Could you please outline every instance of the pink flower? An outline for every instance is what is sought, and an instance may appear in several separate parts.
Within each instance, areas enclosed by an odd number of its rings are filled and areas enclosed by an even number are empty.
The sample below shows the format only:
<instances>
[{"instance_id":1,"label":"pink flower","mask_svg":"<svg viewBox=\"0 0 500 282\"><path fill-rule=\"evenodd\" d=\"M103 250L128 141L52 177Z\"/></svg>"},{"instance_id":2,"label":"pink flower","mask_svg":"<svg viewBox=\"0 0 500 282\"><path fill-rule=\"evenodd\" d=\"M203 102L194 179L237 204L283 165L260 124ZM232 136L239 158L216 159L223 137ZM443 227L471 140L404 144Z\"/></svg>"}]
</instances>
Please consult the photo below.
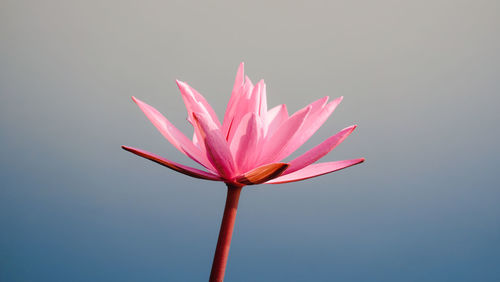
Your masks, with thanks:
<instances>
[{"instance_id":1,"label":"pink flower","mask_svg":"<svg viewBox=\"0 0 500 282\"><path fill-rule=\"evenodd\" d=\"M188 112L188 121L195 127L192 140L187 137L154 108L134 97L133 99L153 124L172 145L206 169L202 170L177 163L140 149L122 146L126 150L189 176L208 180L221 181L234 186L240 186L258 184L277 184L302 180L333 172L363 162L363 158L331 162L315 163L339 144L355 129L356 125L347 127L305 153L287 163L281 162L308 140L330 116L342 99L342 96L328 103L329 96L321 98L289 116L286 106L283 104L267 110L266 86L263 80L254 85L244 73L244 64L240 63L233 88L222 125L213 109L201 94L184 82L176 80Z\"/></svg>"},{"instance_id":2,"label":"pink flower","mask_svg":"<svg viewBox=\"0 0 500 282\"><path fill-rule=\"evenodd\" d=\"M222 124L211 107L202 95L184 82L177 81L180 90L188 112L188 121L195 127L192 141L171 124L167 119L151 106L133 97L133 99L159 131L180 151L204 167L206 171L179 164L143 150L122 146L126 150L182 173L197 178L225 182L228 188L226 202L210 276L210 281L223 281L234 227L240 193L243 186L265 183L276 184L302 180L333 172L363 162L364 158L331 162L315 163L338 145L355 129L355 125L344 129L288 163L281 162L307 141L332 113L343 98L338 98L328 103L328 96L314 102L290 116L285 105L280 105L268 110L266 95L266 86L263 80L254 85L244 74L243 62L238 69L233 89Z\"/></svg>"}]
</instances>

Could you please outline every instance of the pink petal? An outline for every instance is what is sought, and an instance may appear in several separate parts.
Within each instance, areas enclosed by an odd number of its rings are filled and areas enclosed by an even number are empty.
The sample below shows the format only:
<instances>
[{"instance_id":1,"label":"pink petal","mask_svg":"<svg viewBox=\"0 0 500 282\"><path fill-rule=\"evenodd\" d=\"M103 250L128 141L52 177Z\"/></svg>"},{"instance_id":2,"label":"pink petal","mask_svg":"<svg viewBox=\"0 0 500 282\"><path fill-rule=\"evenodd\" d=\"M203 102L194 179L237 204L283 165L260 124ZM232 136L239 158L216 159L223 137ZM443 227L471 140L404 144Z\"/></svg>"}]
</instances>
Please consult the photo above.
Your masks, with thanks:
<instances>
[{"instance_id":1,"label":"pink petal","mask_svg":"<svg viewBox=\"0 0 500 282\"><path fill-rule=\"evenodd\" d=\"M245 75L245 81L242 90L242 95L243 95L248 98L250 98L251 93L254 87L254 85L249 77Z\"/></svg>"},{"instance_id":2,"label":"pink petal","mask_svg":"<svg viewBox=\"0 0 500 282\"><path fill-rule=\"evenodd\" d=\"M266 139L264 147L259 162L261 164L271 163L277 160L281 160L281 156L282 152L294 135L303 124L306 117L309 113L311 111L311 107L309 106L297 112L288 119L275 131L273 135Z\"/></svg>"},{"instance_id":3,"label":"pink petal","mask_svg":"<svg viewBox=\"0 0 500 282\"><path fill-rule=\"evenodd\" d=\"M235 174L236 168L228 145L219 127L216 126L206 114L200 113L194 113L194 120L202 135L201 140L204 140L207 156L209 160L222 178L226 179L231 179Z\"/></svg>"},{"instance_id":4,"label":"pink petal","mask_svg":"<svg viewBox=\"0 0 500 282\"><path fill-rule=\"evenodd\" d=\"M289 164L283 163L273 163L271 164L263 165L237 177L236 178L236 182L246 185L251 185L260 184L275 178L281 175L285 171Z\"/></svg>"},{"instance_id":5,"label":"pink petal","mask_svg":"<svg viewBox=\"0 0 500 282\"><path fill-rule=\"evenodd\" d=\"M298 157L291 161L289 167L284 174L289 174L299 170L315 162L320 159L327 154L348 137L356 127L356 125L353 125L342 130L336 134L332 136L320 144Z\"/></svg>"},{"instance_id":6,"label":"pink petal","mask_svg":"<svg viewBox=\"0 0 500 282\"><path fill-rule=\"evenodd\" d=\"M240 96L236 103L234 107L234 115L229 128L227 134L224 135L229 144L234 136L236 130L240 123L242 119L248 112L252 112L252 109L257 107L252 105L256 102L252 98L252 94L254 86L249 78L245 76L245 82L241 90Z\"/></svg>"},{"instance_id":7,"label":"pink petal","mask_svg":"<svg viewBox=\"0 0 500 282\"><path fill-rule=\"evenodd\" d=\"M237 91L243 86L245 77L244 72L244 62L241 62L238 68L237 73L235 78L235 82L233 88L233 93Z\"/></svg>"},{"instance_id":8,"label":"pink petal","mask_svg":"<svg viewBox=\"0 0 500 282\"><path fill-rule=\"evenodd\" d=\"M209 172L204 171L194 168L179 164L156 155L143 150L125 146L122 146L122 148L137 155L153 161L159 164L167 167L171 169L190 176L197 178L216 181L221 181L222 179L218 176Z\"/></svg>"},{"instance_id":9,"label":"pink petal","mask_svg":"<svg viewBox=\"0 0 500 282\"><path fill-rule=\"evenodd\" d=\"M260 96L259 102L260 100L260 102L258 114L261 118L263 120L267 119L266 118L267 112L267 96L266 85L262 79L262 85L260 91L259 90Z\"/></svg>"},{"instance_id":10,"label":"pink petal","mask_svg":"<svg viewBox=\"0 0 500 282\"><path fill-rule=\"evenodd\" d=\"M215 171L215 170L204 154L193 144L191 140L187 137L173 125L160 113L153 107L134 97L132 97L133 100L140 108L152 123L169 142L180 151L184 153L197 162L209 169Z\"/></svg>"},{"instance_id":11,"label":"pink petal","mask_svg":"<svg viewBox=\"0 0 500 282\"><path fill-rule=\"evenodd\" d=\"M193 88L186 83L178 80L175 80L179 88L188 113L188 121L194 126L194 130L193 142L204 154L206 150L203 142L199 143L198 141L202 138L198 128L194 125L193 116L193 112L197 112L206 114L210 116L213 123L220 127L220 123L214 111L202 95L200 94Z\"/></svg>"},{"instance_id":12,"label":"pink petal","mask_svg":"<svg viewBox=\"0 0 500 282\"><path fill-rule=\"evenodd\" d=\"M200 141L198 139L197 129L195 129L195 131L193 133L192 141L195 146L201 149L202 149L203 153L205 150L205 146L201 144L200 145Z\"/></svg>"},{"instance_id":13,"label":"pink petal","mask_svg":"<svg viewBox=\"0 0 500 282\"><path fill-rule=\"evenodd\" d=\"M332 162L313 164L309 166L295 172L285 175L281 176L270 181L266 182L266 184L278 184L298 181L322 175L343 169L363 162L364 158L359 159L347 160Z\"/></svg>"},{"instance_id":14,"label":"pink petal","mask_svg":"<svg viewBox=\"0 0 500 282\"><path fill-rule=\"evenodd\" d=\"M260 113L261 101L260 102L261 96L262 89L263 91L265 87L264 81L260 80L254 87L248 102L246 111L248 112L252 112L258 114Z\"/></svg>"},{"instance_id":15,"label":"pink petal","mask_svg":"<svg viewBox=\"0 0 500 282\"><path fill-rule=\"evenodd\" d=\"M233 119L234 118L235 108L240 97L241 89L244 84L244 63L242 62L239 66L236 76L233 88L230 99L227 106L223 122L223 132L226 137Z\"/></svg>"},{"instance_id":16,"label":"pink petal","mask_svg":"<svg viewBox=\"0 0 500 282\"><path fill-rule=\"evenodd\" d=\"M187 109L188 113L188 118L192 118L193 112L208 114L213 122L220 127L220 122L214 110L213 109L203 96L199 93L193 88L186 83L178 80L175 80L178 86Z\"/></svg>"},{"instance_id":17,"label":"pink petal","mask_svg":"<svg viewBox=\"0 0 500 282\"><path fill-rule=\"evenodd\" d=\"M285 104L284 104L277 106L268 111L265 122L266 122L265 136L272 136L276 129L280 127L284 121L288 120L288 112Z\"/></svg>"},{"instance_id":18,"label":"pink petal","mask_svg":"<svg viewBox=\"0 0 500 282\"><path fill-rule=\"evenodd\" d=\"M234 137L230 145L230 149L235 160L239 172L242 173L247 171L252 168L257 159L260 154L261 146L258 145L262 139L263 133L263 127L261 118L252 112L244 116L240 124L236 130Z\"/></svg>"},{"instance_id":19,"label":"pink petal","mask_svg":"<svg viewBox=\"0 0 500 282\"><path fill-rule=\"evenodd\" d=\"M328 99L328 96L311 103L311 105L313 108L310 113L305 120L304 124L293 138L293 139L285 149L282 154L282 158L285 158L295 151L307 141L324 123L333 112L342 99L342 97L338 98L331 102L325 105Z\"/></svg>"},{"instance_id":20,"label":"pink petal","mask_svg":"<svg viewBox=\"0 0 500 282\"><path fill-rule=\"evenodd\" d=\"M246 109L243 108L243 105L239 105L238 109L248 113L249 112L254 112L264 120L267 113L267 105L266 86L264 80L260 80L255 86L250 94L248 101L246 105Z\"/></svg>"}]
</instances>

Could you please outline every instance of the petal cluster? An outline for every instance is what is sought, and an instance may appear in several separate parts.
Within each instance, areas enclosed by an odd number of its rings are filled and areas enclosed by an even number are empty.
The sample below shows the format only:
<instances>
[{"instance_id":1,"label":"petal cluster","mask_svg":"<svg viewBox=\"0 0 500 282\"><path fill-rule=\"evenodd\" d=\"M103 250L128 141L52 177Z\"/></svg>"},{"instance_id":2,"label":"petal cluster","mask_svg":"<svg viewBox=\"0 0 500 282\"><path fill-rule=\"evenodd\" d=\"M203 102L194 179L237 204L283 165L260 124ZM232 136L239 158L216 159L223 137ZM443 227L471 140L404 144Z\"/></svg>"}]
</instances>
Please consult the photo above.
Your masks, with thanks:
<instances>
[{"instance_id":1,"label":"petal cluster","mask_svg":"<svg viewBox=\"0 0 500 282\"><path fill-rule=\"evenodd\" d=\"M126 150L192 177L243 185L249 185L265 183L276 184L302 180L339 170L363 162L364 158L331 162L315 163L343 141L356 127L355 125L347 127L288 163L281 162L307 141L322 125L341 102L342 97L329 101L328 95L289 115L285 104L268 109L266 93L266 85L263 80L254 85L244 73L244 64L240 63L232 92L222 123L210 105L203 96L185 82L177 81L188 115L188 121L192 124L194 131L192 139L187 137L154 108L134 97L134 101L158 130L173 146L207 170L202 170L176 163L146 151L126 146L121 146Z\"/></svg>"}]
</instances>

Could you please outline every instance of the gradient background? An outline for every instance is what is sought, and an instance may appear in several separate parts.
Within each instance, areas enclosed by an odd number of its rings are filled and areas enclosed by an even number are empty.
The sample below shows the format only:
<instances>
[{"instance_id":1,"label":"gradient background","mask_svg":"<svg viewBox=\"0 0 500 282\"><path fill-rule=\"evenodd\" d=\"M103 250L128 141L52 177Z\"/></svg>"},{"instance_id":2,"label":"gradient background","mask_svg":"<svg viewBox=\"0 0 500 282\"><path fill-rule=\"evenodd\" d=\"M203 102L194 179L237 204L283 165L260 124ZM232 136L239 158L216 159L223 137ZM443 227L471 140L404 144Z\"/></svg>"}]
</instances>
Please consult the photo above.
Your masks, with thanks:
<instances>
[{"instance_id":1,"label":"gradient background","mask_svg":"<svg viewBox=\"0 0 500 282\"><path fill-rule=\"evenodd\" d=\"M189 133L185 110L174 79L183 79L202 92L222 117L239 63L244 60L251 79L266 78L270 106L286 102L292 112L325 95L345 97L343 103L300 153L348 125L359 123L358 130L324 160L366 157L366 163L313 180L283 185L251 187L243 191L226 277L226 281L500 281L499 129L500 77L500 1L297 1L200 2L184 1L0 1L0 281L207 281L225 199L225 188L222 184L189 178L121 150L120 145L136 146L187 164L193 164L161 137L129 97L134 95L159 109L184 132Z\"/></svg>"}]
</instances>

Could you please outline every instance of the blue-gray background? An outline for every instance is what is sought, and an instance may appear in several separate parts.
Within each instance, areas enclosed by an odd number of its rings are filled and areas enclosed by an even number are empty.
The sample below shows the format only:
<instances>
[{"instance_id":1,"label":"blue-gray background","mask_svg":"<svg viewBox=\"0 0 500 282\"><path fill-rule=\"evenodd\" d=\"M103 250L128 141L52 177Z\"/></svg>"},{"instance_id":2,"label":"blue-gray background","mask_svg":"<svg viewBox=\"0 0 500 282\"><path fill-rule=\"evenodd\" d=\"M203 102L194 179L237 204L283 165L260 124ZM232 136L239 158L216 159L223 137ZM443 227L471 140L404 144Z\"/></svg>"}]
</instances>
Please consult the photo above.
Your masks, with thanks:
<instances>
[{"instance_id":1,"label":"blue-gray background","mask_svg":"<svg viewBox=\"0 0 500 282\"><path fill-rule=\"evenodd\" d=\"M160 136L130 99L133 94L156 107L189 135L184 106L173 79L185 80L205 95L222 117L239 61L245 61L247 72L254 81L266 78L270 106L285 103L294 111L322 96L346 96L342 105L304 148L309 148L347 125L360 124L355 133L325 159L330 160L365 157L367 163L312 180L284 185L251 187L243 192L226 277L228 281L500 281L499 129L500 11L499 1L248 1L244 3L191 1L0 1L0 281L207 281L225 198L224 185L189 178L121 150L122 144L140 147L184 163L191 163Z\"/></svg>"}]
</instances>

